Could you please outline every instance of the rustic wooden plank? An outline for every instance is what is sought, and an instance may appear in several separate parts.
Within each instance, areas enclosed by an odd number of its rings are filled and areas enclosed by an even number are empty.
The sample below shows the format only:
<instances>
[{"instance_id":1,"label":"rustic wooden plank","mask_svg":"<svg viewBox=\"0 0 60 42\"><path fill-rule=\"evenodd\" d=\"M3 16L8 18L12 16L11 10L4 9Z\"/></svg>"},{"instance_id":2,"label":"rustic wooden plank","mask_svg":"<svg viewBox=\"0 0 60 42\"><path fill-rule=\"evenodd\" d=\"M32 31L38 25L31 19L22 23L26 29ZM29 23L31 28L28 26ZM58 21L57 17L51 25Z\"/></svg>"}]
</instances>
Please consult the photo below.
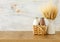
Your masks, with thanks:
<instances>
[{"instance_id":1,"label":"rustic wooden plank","mask_svg":"<svg viewBox=\"0 0 60 42\"><path fill-rule=\"evenodd\" d=\"M44 35L46 36L40 35L34 35L32 31L0 31L0 42L49 42L47 41L52 42L58 42L56 41L60 42L60 32L56 32L56 34L54 35Z\"/></svg>"}]
</instances>

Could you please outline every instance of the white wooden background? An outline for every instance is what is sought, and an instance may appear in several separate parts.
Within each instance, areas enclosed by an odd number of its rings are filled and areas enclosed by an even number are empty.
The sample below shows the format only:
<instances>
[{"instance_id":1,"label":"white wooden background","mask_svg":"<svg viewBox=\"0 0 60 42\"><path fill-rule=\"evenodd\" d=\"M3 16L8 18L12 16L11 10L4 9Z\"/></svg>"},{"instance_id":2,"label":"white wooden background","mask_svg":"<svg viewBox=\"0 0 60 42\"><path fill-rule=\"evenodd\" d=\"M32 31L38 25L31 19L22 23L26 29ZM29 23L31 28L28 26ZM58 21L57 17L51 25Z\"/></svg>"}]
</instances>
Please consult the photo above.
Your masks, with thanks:
<instances>
[{"instance_id":1,"label":"white wooden background","mask_svg":"<svg viewBox=\"0 0 60 42\"><path fill-rule=\"evenodd\" d=\"M32 31L32 26L33 20L36 16L41 17L42 16L40 10L41 7L49 3L51 0L50 1L48 0L0 0L0 31ZM57 32L58 31L60 31L60 13L59 11L58 14L58 15L55 22ZM14 4L12 3L16 3L18 7L21 11L19 14L12 10L11 8L11 4ZM56 4L59 10L60 11L60 0L54 0L52 2L55 6Z\"/></svg>"}]
</instances>

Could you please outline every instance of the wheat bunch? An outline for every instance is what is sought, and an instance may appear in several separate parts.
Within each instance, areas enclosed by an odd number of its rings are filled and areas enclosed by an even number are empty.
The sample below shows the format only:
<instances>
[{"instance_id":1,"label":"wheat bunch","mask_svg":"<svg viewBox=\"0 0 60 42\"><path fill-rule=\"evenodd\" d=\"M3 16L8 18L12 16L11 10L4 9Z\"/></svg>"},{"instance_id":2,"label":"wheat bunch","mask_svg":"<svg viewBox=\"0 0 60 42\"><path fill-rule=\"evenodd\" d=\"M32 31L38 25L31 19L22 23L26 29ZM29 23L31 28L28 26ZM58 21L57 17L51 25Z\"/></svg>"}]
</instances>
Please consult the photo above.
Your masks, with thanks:
<instances>
[{"instance_id":1,"label":"wheat bunch","mask_svg":"<svg viewBox=\"0 0 60 42\"><path fill-rule=\"evenodd\" d=\"M49 5L51 6L48 6L42 9L42 12L45 18L53 20L56 18L58 11L57 7L55 6Z\"/></svg>"}]
</instances>

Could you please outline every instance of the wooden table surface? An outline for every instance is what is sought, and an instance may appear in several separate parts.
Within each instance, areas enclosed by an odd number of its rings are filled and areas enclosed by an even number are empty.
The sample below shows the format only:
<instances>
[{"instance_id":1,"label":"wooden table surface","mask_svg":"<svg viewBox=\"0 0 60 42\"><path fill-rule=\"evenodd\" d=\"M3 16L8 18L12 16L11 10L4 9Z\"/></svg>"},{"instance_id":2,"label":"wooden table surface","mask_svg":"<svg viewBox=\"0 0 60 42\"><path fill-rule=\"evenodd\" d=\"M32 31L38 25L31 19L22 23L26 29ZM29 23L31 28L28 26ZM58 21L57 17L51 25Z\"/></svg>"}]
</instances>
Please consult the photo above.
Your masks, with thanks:
<instances>
[{"instance_id":1,"label":"wooden table surface","mask_svg":"<svg viewBox=\"0 0 60 42\"><path fill-rule=\"evenodd\" d=\"M60 42L60 32L56 32L56 34L54 35L44 35L46 36L40 35L33 35L33 32L31 31L0 31L0 42Z\"/></svg>"}]
</instances>

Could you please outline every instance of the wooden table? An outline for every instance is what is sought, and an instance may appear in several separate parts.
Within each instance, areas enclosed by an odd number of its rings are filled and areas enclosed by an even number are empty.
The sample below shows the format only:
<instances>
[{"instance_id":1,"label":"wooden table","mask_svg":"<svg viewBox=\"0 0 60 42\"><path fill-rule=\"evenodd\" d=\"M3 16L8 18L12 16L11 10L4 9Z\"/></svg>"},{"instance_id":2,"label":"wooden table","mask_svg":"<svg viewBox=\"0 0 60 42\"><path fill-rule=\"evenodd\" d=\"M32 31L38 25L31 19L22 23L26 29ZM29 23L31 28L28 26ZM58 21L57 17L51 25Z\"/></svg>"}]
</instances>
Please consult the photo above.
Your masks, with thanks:
<instances>
[{"instance_id":1,"label":"wooden table","mask_svg":"<svg viewBox=\"0 0 60 42\"><path fill-rule=\"evenodd\" d=\"M56 34L54 35L44 35L46 36L40 35L33 35L33 32L31 31L0 31L0 42L60 42L60 32L56 32Z\"/></svg>"}]
</instances>

